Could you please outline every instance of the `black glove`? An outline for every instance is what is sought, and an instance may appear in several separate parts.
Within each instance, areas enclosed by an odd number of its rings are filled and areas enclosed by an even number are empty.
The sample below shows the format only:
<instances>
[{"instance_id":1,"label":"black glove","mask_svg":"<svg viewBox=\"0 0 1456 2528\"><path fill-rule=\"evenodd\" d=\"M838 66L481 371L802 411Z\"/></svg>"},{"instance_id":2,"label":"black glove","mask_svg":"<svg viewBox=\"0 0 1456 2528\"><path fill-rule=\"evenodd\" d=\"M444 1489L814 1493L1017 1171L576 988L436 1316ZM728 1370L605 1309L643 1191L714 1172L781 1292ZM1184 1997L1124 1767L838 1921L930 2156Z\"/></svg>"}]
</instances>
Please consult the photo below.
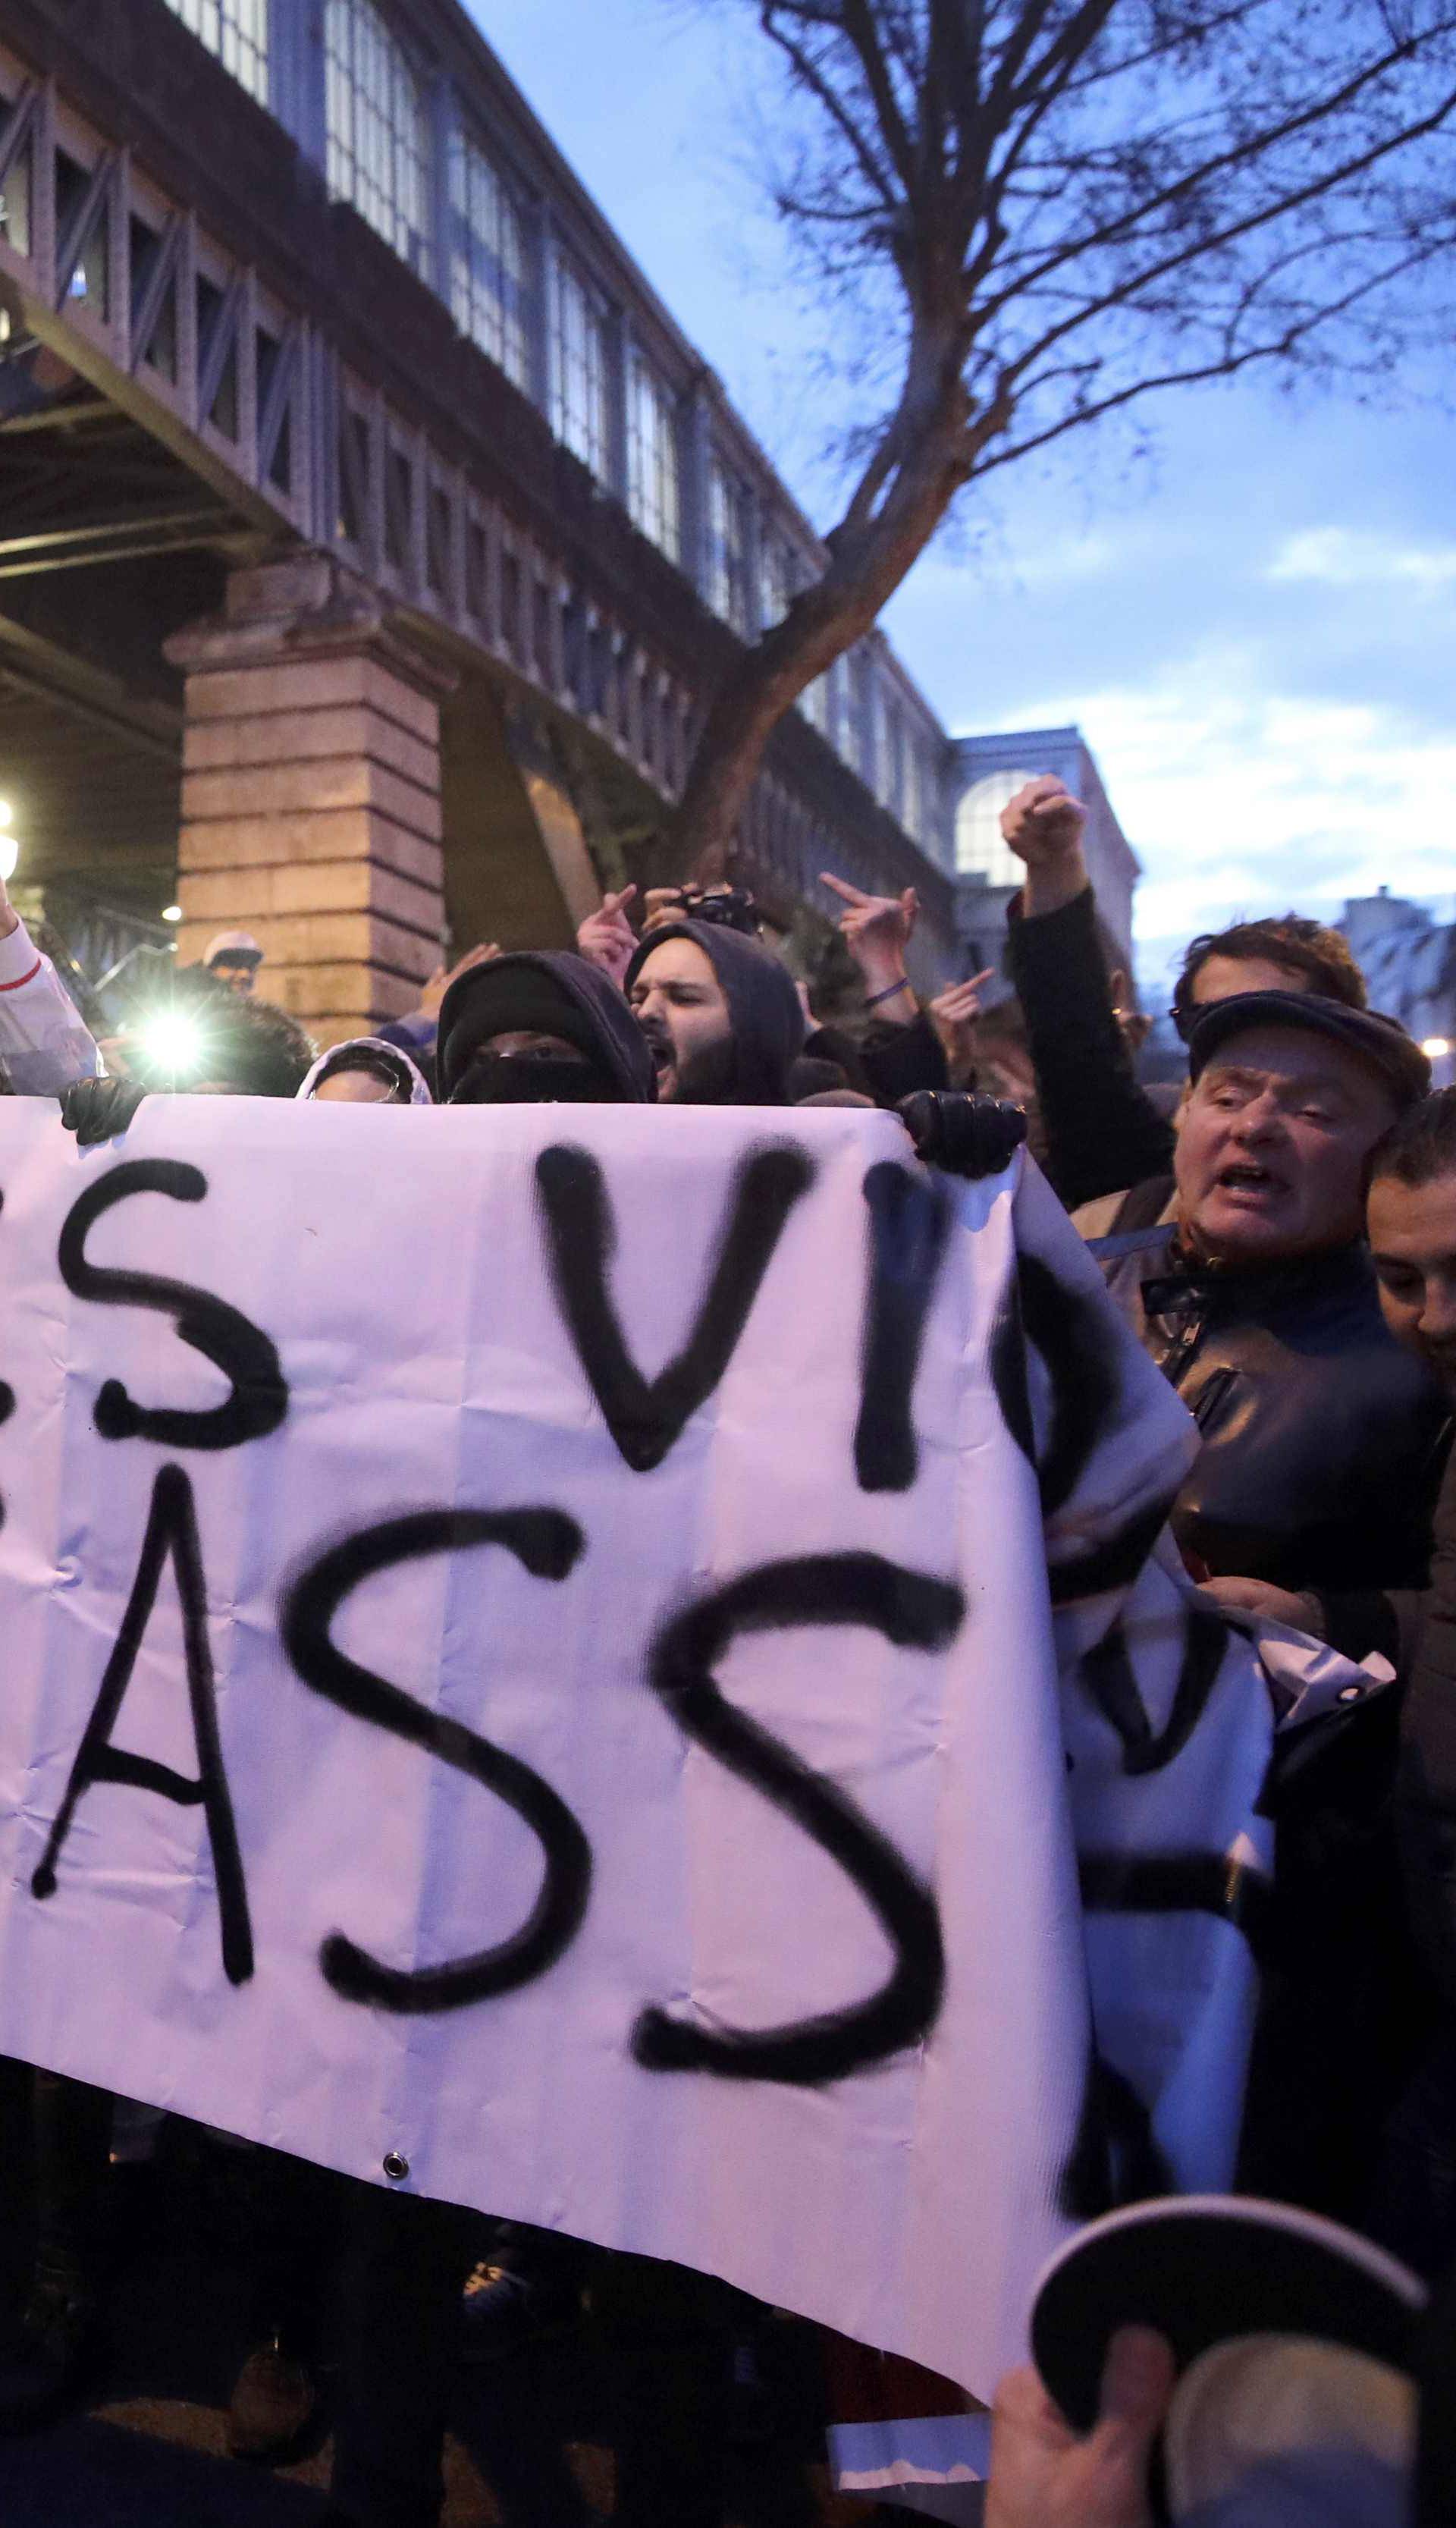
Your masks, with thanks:
<instances>
[{"instance_id":1,"label":"black glove","mask_svg":"<svg viewBox=\"0 0 1456 2528\"><path fill-rule=\"evenodd\" d=\"M921 1159L927 1164L968 1180L1001 1174L1026 1137L1027 1120L1023 1109L1009 1102L958 1091L917 1090L900 1101L898 1111Z\"/></svg>"},{"instance_id":2,"label":"black glove","mask_svg":"<svg viewBox=\"0 0 1456 2528\"><path fill-rule=\"evenodd\" d=\"M86 1079L75 1081L62 1092L60 1099L61 1118L66 1128L74 1132L80 1146L92 1146L127 1132L147 1090L131 1079Z\"/></svg>"}]
</instances>

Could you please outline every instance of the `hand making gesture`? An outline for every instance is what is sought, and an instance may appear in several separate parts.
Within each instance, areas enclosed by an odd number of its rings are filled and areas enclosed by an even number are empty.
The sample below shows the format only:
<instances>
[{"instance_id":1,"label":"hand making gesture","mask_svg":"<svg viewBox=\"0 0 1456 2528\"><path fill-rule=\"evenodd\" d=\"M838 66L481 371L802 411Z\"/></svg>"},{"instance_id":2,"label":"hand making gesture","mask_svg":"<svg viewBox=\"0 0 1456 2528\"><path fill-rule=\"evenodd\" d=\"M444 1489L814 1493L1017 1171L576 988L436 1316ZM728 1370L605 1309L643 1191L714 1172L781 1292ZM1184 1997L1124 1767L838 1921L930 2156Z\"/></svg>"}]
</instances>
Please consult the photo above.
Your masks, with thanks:
<instances>
[{"instance_id":1,"label":"hand making gesture","mask_svg":"<svg viewBox=\"0 0 1456 2528\"><path fill-rule=\"evenodd\" d=\"M952 1086L965 1086L973 1070L976 1022L981 1013L981 988L994 977L995 968L984 970L972 978L949 987L929 1003L928 1015L945 1051Z\"/></svg>"},{"instance_id":2,"label":"hand making gesture","mask_svg":"<svg viewBox=\"0 0 1456 2528\"><path fill-rule=\"evenodd\" d=\"M582 922L577 931L577 951L589 962L607 974L621 988L628 967L639 943L625 910L637 895L637 886L630 882L622 891L604 894L600 908Z\"/></svg>"},{"instance_id":3,"label":"hand making gesture","mask_svg":"<svg viewBox=\"0 0 1456 2528\"><path fill-rule=\"evenodd\" d=\"M894 1024L910 1024L918 1014L913 991L905 969L905 949L914 929L919 908L915 889L909 887L899 896L873 896L829 872L821 872L821 882L840 897L846 908L837 924L863 981L866 1006Z\"/></svg>"}]
</instances>

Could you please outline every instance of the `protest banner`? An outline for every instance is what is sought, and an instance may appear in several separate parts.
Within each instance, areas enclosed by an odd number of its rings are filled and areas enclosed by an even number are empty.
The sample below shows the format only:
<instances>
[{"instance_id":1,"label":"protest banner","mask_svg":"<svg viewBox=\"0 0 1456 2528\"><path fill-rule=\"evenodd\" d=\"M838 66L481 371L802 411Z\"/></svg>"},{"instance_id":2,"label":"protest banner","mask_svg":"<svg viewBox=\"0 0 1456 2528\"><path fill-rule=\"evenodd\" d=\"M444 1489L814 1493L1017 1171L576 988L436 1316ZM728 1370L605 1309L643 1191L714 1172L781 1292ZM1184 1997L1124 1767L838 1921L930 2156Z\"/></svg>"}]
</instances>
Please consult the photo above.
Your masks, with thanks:
<instances>
[{"instance_id":1,"label":"protest banner","mask_svg":"<svg viewBox=\"0 0 1456 2528\"><path fill-rule=\"evenodd\" d=\"M698 2267L986 2392L1021 2344L1031 2276L1074 2217L1102 2206L1118 2152L1180 2183L1225 2183L1252 1980L1241 1933L1207 1891L1138 1898L1138 1860L1195 1843L1213 1877L1250 1824L1269 1733L1246 1652L1148 1554L1192 1447L1188 1418L1108 1308L1095 1271L1034 1170L965 1186L928 1176L891 1116L537 1107L435 1112L149 1099L124 1141L81 1152L38 1100L0 1107L0 1245L7 1296L0 1408L0 2049L342 2170Z\"/></svg>"}]
</instances>

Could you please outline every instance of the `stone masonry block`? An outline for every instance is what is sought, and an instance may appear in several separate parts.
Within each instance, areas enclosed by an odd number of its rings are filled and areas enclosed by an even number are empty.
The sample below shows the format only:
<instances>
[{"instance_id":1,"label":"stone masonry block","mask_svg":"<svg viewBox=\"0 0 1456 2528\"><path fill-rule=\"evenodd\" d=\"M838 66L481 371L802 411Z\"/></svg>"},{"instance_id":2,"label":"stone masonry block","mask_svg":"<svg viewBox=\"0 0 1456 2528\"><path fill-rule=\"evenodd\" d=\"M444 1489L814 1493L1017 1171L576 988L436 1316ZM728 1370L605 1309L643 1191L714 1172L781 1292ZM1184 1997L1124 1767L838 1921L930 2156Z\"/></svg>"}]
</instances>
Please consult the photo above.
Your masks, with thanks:
<instances>
[{"instance_id":1,"label":"stone masonry block","mask_svg":"<svg viewBox=\"0 0 1456 2528\"><path fill-rule=\"evenodd\" d=\"M225 817L263 816L354 807L375 807L424 838L439 843L443 828L439 797L361 756L354 755L240 769L184 772L182 787L182 825Z\"/></svg>"},{"instance_id":2,"label":"stone masonry block","mask_svg":"<svg viewBox=\"0 0 1456 2528\"><path fill-rule=\"evenodd\" d=\"M438 708L435 700L367 656L313 658L302 656L266 664L196 672L186 679L187 722L307 711L344 705L366 705L430 745L438 740Z\"/></svg>"},{"instance_id":3,"label":"stone masonry block","mask_svg":"<svg viewBox=\"0 0 1456 2528\"><path fill-rule=\"evenodd\" d=\"M181 867L189 871L239 869L248 866L277 866L306 860L368 859L398 870L419 884L440 889L443 882L442 846L402 828L388 817L362 808L274 816L221 818L190 823L183 827L180 849Z\"/></svg>"},{"instance_id":4,"label":"stone masonry block","mask_svg":"<svg viewBox=\"0 0 1456 2528\"><path fill-rule=\"evenodd\" d=\"M233 717L188 723L183 737L183 765L187 772L278 766L328 757L358 756L381 764L427 791L440 790L439 751L375 711L357 706Z\"/></svg>"}]
</instances>

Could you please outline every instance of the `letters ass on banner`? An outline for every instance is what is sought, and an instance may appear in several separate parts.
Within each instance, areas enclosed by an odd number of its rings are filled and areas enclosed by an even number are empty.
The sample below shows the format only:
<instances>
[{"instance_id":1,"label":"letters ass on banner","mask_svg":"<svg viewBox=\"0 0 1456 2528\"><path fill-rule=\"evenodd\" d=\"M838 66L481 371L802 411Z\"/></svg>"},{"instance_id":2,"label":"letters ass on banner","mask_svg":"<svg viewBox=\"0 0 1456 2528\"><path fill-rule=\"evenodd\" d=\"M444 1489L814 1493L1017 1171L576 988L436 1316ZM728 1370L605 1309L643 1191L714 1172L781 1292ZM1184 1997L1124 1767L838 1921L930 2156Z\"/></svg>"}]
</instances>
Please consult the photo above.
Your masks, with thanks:
<instances>
[{"instance_id":1,"label":"letters ass on banner","mask_svg":"<svg viewBox=\"0 0 1456 2528\"><path fill-rule=\"evenodd\" d=\"M1192 1445L1185 1413L1110 1313L1097 1275L1034 1169L967 1186L927 1176L888 1116L537 1108L436 1112L152 1099L123 1141L81 1152L38 1101L0 1107L0 1242L6 1296L0 1411L0 2049L350 2172L695 2266L985 2391L1020 2346L1031 2275L1069 2224L1126 2183L1226 2183L1253 1983L1246 1933L1224 1909L1230 1855L1267 1863L1253 1812L1270 1730L1248 1653L1150 1552Z\"/></svg>"}]
</instances>

